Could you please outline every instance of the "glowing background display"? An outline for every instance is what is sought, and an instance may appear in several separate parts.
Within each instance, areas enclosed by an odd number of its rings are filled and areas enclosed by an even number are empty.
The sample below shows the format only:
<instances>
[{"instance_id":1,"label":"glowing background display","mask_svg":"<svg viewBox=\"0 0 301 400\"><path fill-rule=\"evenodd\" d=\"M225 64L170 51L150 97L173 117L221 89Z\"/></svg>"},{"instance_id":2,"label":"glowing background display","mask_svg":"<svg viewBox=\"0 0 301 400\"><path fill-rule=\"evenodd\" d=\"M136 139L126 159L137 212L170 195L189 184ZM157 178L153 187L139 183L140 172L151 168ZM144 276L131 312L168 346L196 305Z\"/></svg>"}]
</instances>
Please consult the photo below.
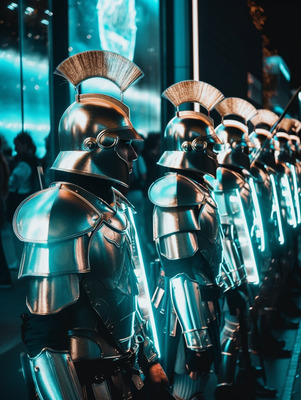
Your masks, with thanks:
<instances>
[{"instance_id":1,"label":"glowing background display","mask_svg":"<svg viewBox=\"0 0 301 400\"><path fill-rule=\"evenodd\" d=\"M69 34L69 55L82 51L100 49L116 52L130 59L140 67L146 76L127 90L124 96L124 101L131 111L131 120L138 131L146 136L150 132L160 132L160 110L161 102L159 28L159 0L92 0L88 2L75 0L68 1ZM0 7L7 19L1 27L0 74L0 88L2 95L0 99L0 135L4 136L9 146L13 149L13 140L22 127L30 132L36 144L38 157L43 157L45 153L45 140L51 131L50 122L49 77L54 72L49 70L48 41L49 28L51 24L51 1L43 0L22 1L20 10L18 3L2 0ZM99 91L120 98L118 89L112 82L97 78L86 81L81 91L89 91L93 85L93 92ZM70 102L74 102L74 88L70 86ZM19 17L20 11L23 17L21 22Z\"/></svg>"}]
</instances>

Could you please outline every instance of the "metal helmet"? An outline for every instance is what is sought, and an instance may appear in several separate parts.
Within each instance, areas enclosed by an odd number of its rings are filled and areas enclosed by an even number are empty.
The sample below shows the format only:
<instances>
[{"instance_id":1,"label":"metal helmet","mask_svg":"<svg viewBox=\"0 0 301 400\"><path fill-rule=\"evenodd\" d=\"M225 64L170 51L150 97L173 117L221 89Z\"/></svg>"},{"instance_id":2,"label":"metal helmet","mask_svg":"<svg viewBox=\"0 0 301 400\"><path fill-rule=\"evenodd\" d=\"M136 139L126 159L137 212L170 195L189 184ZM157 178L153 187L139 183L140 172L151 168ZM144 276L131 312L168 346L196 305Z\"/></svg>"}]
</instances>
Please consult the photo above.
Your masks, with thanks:
<instances>
[{"instance_id":1,"label":"metal helmet","mask_svg":"<svg viewBox=\"0 0 301 400\"><path fill-rule=\"evenodd\" d=\"M291 120L292 120L294 124L292 128L293 134L299 136L301 135L301 121L299 121L299 120L295 118L291 118Z\"/></svg>"},{"instance_id":2,"label":"metal helmet","mask_svg":"<svg viewBox=\"0 0 301 400\"><path fill-rule=\"evenodd\" d=\"M294 158L292 153L290 137L290 133L292 132L295 124L293 120L289 118L283 118L281 122L279 123L275 137L275 140L277 144L277 149L276 156L279 161L287 163L294 164Z\"/></svg>"},{"instance_id":3,"label":"metal helmet","mask_svg":"<svg viewBox=\"0 0 301 400\"><path fill-rule=\"evenodd\" d=\"M278 115L271 111L266 109L259 109L256 114L251 120L253 126L253 130L250 134L250 139L253 144L254 148L251 154L251 158L252 162L257 162L274 170L276 169L275 152L275 144L274 137L272 132L273 128L279 119Z\"/></svg>"},{"instance_id":4,"label":"metal helmet","mask_svg":"<svg viewBox=\"0 0 301 400\"><path fill-rule=\"evenodd\" d=\"M60 151L51 168L57 170L72 172L84 175L98 177L116 182L127 187L129 183L129 171L127 162L118 151L118 140L143 140L134 128L130 120L128 107L122 102L113 97L103 94L87 93L89 94L77 94L75 102L68 107L61 118L58 131ZM75 55L62 62L57 68L55 72L64 77L78 89L79 85L85 80L94 77L99 77L109 79L119 87L121 94L132 84L144 75L142 71L132 62L118 54L107 51L86 51Z\"/></svg>"},{"instance_id":5,"label":"metal helmet","mask_svg":"<svg viewBox=\"0 0 301 400\"><path fill-rule=\"evenodd\" d=\"M215 144L220 142L215 132L213 120L207 115L198 111L179 111L179 105L186 103L197 103L209 111L220 101L224 98L222 93L212 86L204 82L192 80L185 80L177 83L169 87L163 92L162 96L170 101L176 108L176 115L170 120L165 129L164 136L164 152L159 160L157 164L168 168L192 171L210 175L216 177L217 162L213 148Z\"/></svg>"},{"instance_id":6,"label":"metal helmet","mask_svg":"<svg viewBox=\"0 0 301 400\"><path fill-rule=\"evenodd\" d=\"M243 169L250 170L249 148L253 146L248 135L248 122L257 112L256 108L248 102L240 98L230 97L225 99L216 106L215 109L220 115L222 119L220 124L216 128L216 132L222 143L222 149L218 155L218 160L220 165L233 166Z\"/></svg>"},{"instance_id":7,"label":"metal helmet","mask_svg":"<svg viewBox=\"0 0 301 400\"><path fill-rule=\"evenodd\" d=\"M290 145L294 160L296 160L301 161L301 142L300 138L301 130L301 123L298 119L292 118L291 119L294 124L292 127L290 134Z\"/></svg>"}]
</instances>

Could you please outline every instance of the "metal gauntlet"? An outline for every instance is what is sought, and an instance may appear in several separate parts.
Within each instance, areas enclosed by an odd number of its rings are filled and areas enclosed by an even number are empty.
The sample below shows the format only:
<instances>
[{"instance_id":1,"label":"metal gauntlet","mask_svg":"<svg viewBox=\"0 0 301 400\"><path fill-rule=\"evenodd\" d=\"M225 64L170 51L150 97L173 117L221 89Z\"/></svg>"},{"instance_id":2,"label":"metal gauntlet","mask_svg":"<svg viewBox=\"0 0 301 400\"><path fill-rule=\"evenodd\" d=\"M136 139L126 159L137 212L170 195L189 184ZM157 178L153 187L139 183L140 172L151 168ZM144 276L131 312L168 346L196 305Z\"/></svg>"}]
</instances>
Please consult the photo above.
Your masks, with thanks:
<instances>
[{"instance_id":1,"label":"metal gauntlet","mask_svg":"<svg viewBox=\"0 0 301 400\"><path fill-rule=\"evenodd\" d=\"M184 272L170 279L170 286L173 305L182 328L182 331L184 335L187 347L192 350L197 351L202 351L211 346L212 345L208 330L207 321L209 321L210 315L207 306L207 302L203 301L202 300L199 284L195 281L191 280Z\"/></svg>"}]
</instances>

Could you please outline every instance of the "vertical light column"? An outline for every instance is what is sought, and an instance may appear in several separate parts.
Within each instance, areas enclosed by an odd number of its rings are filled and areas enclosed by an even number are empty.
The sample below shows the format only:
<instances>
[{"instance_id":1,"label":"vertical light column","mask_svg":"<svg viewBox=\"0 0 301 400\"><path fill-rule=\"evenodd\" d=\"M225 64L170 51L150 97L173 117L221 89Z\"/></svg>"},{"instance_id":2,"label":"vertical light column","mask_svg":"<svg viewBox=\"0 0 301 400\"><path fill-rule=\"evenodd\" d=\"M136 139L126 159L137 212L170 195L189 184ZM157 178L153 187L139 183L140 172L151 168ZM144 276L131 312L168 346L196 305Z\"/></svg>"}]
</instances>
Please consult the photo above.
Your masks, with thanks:
<instances>
[{"instance_id":1,"label":"vertical light column","mask_svg":"<svg viewBox=\"0 0 301 400\"><path fill-rule=\"evenodd\" d=\"M198 0L192 0L192 51L193 73L193 80L199 80L199 36L198 15ZM198 103L194 103L194 110L196 111L200 111L200 106Z\"/></svg>"}]
</instances>

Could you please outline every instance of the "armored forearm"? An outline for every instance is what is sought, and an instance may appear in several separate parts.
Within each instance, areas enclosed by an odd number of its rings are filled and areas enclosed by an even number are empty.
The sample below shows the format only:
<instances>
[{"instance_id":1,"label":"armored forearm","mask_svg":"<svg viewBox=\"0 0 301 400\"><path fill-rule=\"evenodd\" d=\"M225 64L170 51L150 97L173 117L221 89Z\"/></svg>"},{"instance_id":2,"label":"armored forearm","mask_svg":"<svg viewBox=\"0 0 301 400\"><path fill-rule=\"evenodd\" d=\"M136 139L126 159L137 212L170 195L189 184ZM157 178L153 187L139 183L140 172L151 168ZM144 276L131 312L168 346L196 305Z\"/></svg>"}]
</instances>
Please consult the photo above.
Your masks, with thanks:
<instances>
[{"instance_id":1,"label":"armored forearm","mask_svg":"<svg viewBox=\"0 0 301 400\"><path fill-rule=\"evenodd\" d=\"M171 279L170 280L171 297L176 314L180 322L185 339L188 348L195 351L202 351L212 345L211 342L208 330L207 322L210 318L210 314L206 302L203 301L200 288L198 283L187 276L186 274L182 273Z\"/></svg>"},{"instance_id":2,"label":"armored forearm","mask_svg":"<svg viewBox=\"0 0 301 400\"><path fill-rule=\"evenodd\" d=\"M82 400L84 399L78 377L77 376L75 368L70 356L67 352L55 351L49 348L45 348L35 357L29 359L30 367L32 374L36 392L41 400Z\"/></svg>"}]
</instances>

